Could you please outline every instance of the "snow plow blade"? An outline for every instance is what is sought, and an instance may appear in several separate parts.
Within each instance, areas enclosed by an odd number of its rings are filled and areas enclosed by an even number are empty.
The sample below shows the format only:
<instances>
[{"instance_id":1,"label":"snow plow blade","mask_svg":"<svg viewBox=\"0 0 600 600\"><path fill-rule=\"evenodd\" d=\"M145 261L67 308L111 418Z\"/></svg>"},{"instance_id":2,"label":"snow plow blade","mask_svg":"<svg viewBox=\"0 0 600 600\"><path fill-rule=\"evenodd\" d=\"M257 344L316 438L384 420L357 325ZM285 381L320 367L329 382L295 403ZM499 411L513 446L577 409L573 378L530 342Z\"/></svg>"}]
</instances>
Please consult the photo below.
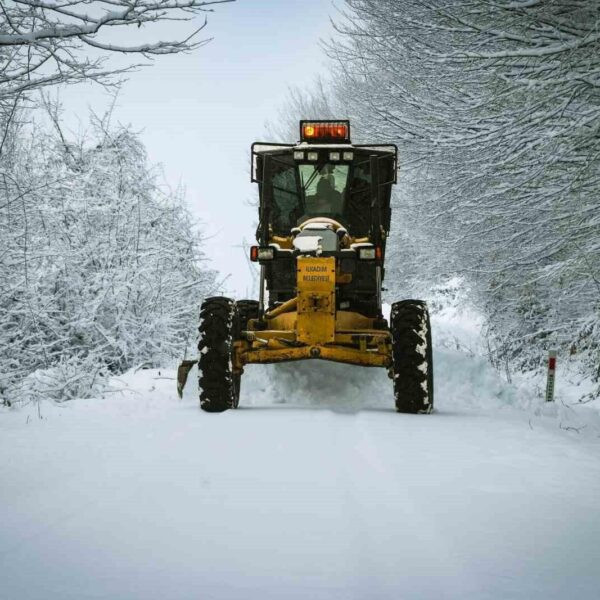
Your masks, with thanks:
<instances>
[{"instance_id":1,"label":"snow plow blade","mask_svg":"<svg viewBox=\"0 0 600 600\"><path fill-rule=\"evenodd\" d=\"M193 366L197 364L198 360L185 360L178 366L177 375L177 391L179 398L182 398L184 388L188 379L189 373Z\"/></svg>"}]
</instances>

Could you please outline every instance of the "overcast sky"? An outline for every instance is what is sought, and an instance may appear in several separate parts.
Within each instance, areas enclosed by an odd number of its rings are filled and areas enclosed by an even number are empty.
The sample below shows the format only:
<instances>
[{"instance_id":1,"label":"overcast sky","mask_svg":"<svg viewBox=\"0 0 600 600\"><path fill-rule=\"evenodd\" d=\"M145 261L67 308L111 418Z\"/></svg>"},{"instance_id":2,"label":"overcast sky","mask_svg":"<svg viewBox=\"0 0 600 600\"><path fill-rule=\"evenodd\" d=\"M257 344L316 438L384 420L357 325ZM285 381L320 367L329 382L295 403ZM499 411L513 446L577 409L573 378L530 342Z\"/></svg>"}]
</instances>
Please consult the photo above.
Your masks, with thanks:
<instances>
[{"instance_id":1,"label":"overcast sky","mask_svg":"<svg viewBox=\"0 0 600 600\"><path fill-rule=\"evenodd\" d=\"M285 97L289 86L309 84L324 70L324 60L318 41L332 34L329 18L336 11L330 0L238 0L234 2L216 6L204 33L214 41L191 54L159 58L154 65L131 75L120 95L114 119L141 131L151 161L162 163L168 182L174 186L180 181L186 186L188 203L194 214L206 222L205 232L212 237L205 243L213 265L224 275L231 274L225 290L240 297L246 294L251 280L243 250L239 247L243 238L253 243L257 209L247 204L257 198L256 185L249 182L249 148L252 142L265 139L265 123L274 116ZM81 115L81 121L86 122L87 105L102 111L107 96L93 86L76 86L66 92L66 113Z\"/></svg>"}]
</instances>

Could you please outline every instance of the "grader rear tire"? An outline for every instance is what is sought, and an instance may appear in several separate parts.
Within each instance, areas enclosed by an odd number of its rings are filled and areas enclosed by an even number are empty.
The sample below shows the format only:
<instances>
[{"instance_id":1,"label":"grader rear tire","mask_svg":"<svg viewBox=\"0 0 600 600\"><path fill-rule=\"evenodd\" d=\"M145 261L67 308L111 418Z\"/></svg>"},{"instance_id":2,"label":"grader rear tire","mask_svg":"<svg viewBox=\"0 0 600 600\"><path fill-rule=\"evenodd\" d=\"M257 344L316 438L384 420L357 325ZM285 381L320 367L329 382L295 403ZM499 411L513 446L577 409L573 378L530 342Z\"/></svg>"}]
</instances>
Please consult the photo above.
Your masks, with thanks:
<instances>
[{"instance_id":1,"label":"grader rear tire","mask_svg":"<svg viewBox=\"0 0 600 600\"><path fill-rule=\"evenodd\" d=\"M199 370L200 405L205 412L221 412L238 407L240 384L240 376L233 373L232 366L233 343L235 339L235 330L237 322L236 304L233 300L223 297L213 297L205 300L202 305L200 313Z\"/></svg>"},{"instance_id":2,"label":"grader rear tire","mask_svg":"<svg viewBox=\"0 0 600 600\"><path fill-rule=\"evenodd\" d=\"M433 366L431 332L429 315L426 303L418 300L405 300L392 304L390 325L393 341L393 361L395 402L397 411L403 413L431 413L433 409Z\"/></svg>"},{"instance_id":3,"label":"grader rear tire","mask_svg":"<svg viewBox=\"0 0 600 600\"><path fill-rule=\"evenodd\" d=\"M236 332L236 339L240 339L241 332L246 330L249 319L257 319L259 315L259 302L255 300L247 300L240 300L236 302L237 311Z\"/></svg>"}]
</instances>

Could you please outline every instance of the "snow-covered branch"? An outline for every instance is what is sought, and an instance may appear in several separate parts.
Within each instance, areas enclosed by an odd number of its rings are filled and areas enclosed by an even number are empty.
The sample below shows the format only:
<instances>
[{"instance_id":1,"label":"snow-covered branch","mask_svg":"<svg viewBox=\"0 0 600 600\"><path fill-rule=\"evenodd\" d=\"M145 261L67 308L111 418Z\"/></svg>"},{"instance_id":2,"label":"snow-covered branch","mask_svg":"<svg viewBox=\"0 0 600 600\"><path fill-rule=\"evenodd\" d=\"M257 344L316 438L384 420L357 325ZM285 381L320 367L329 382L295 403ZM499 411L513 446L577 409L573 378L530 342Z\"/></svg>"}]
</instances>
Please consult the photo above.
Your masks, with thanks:
<instances>
[{"instance_id":1,"label":"snow-covered branch","mask_svg":"<svg viewBox=\"0 0 600 600\"><path fill-rule=\"evenodd\" d=\"M13 98L16 93L30 95L30 91L52 85L90 80L106 85L116 80L119 76L137 68L139 64L112 66L107 59L113 54L125 54L149 57L186 52L202 46L210 40L198 37L207 24L205 15L217 5L235 0L71 0L60 2L45 0L7 0L0 3L0 100ZM181 21L181 34L178 39L168 40L156 39L159 30L153 29L162 22ZM193 23L199 15L202 20ZM189 31L182 29L187 23Z\"/></svg>"}]
</instances>

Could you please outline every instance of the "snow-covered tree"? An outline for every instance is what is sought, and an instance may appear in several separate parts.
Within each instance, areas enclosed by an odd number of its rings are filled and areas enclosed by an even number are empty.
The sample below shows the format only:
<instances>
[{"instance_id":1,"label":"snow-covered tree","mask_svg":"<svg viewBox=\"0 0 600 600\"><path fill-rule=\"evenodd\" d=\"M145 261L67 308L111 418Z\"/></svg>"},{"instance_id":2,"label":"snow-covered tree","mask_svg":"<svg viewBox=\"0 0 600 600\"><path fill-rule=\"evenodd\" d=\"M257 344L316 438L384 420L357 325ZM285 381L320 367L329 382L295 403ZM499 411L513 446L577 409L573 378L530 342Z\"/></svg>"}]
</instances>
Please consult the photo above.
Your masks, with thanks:
<instances>
[{"instance_id":1,"label":"snow-covered tree","mask_svg":"<svg viewBox=\"0 0 600 600\"><path fill-rule=\"evenodd\" d=\"M127 128L110 128L96 122L95 134L84 142L68 143L62 136L35 128L13 152L11 175L5 173L1 183L0 234L0 398L7 403L41 396L62 399L91 393L107 373L118 373L142 363L156 364L182 354L194 339L197 309L202 297L214 289L215 276L203 263L199 234L184 204L181 191L167 192L159 184L158 174L147 162L145 151L136 134Z\"/></svg>"},{"instance_id":2,"label":"snow-covered tree","mask_svg":"<svg viewBox=\"0 0 600 600\"><path fill-rule=\"evenodd\" d=\"M147 161L139 138L130 129L110 129L97 121L92 139L73 143L63 137L55 107L48 101L47 87L89 81L109 87L120 83L122 76L157 56L191 51L207 42L200 36L207 20L193 21L227 0L69 0L61 3L42 0L7 0L0 3L0 282L0 403L47 395L59 399L90 393L106 372L119 372L142 362L154 363L183 352L188 340L193 338L193 322L199 300L213 285L215 275L203 267L197 230L192 226L181 191L165 192ZM44 106L55 127L53 133L33 124L37 117L33 107ZM160 23L179 21L177 40L165 41Z\"/></svg>"},{"instance_id":3,"label":"snow-covered tree","mask_svg":"<svg viewBox=\"0 0 600 600\"><path fill-rule=\"evenodd\" d=\"M600 225L597 208L600 179L599 10L598 0L558 2L476 0L465 4L443 0L396 2L392 0L346 0L346 18L338 27L341 35L328 47L338 73L343 72L349 114L357 115L374 136L397 140L401 149L401 164L405 170L404 189L410 192L408 210L430 276L450 271L469 276L477 300L488 316L490 339L495 354L522 366L536 364L551 344L582 354L591 368L598 368Z\"/></svg>"}]
</instances>

